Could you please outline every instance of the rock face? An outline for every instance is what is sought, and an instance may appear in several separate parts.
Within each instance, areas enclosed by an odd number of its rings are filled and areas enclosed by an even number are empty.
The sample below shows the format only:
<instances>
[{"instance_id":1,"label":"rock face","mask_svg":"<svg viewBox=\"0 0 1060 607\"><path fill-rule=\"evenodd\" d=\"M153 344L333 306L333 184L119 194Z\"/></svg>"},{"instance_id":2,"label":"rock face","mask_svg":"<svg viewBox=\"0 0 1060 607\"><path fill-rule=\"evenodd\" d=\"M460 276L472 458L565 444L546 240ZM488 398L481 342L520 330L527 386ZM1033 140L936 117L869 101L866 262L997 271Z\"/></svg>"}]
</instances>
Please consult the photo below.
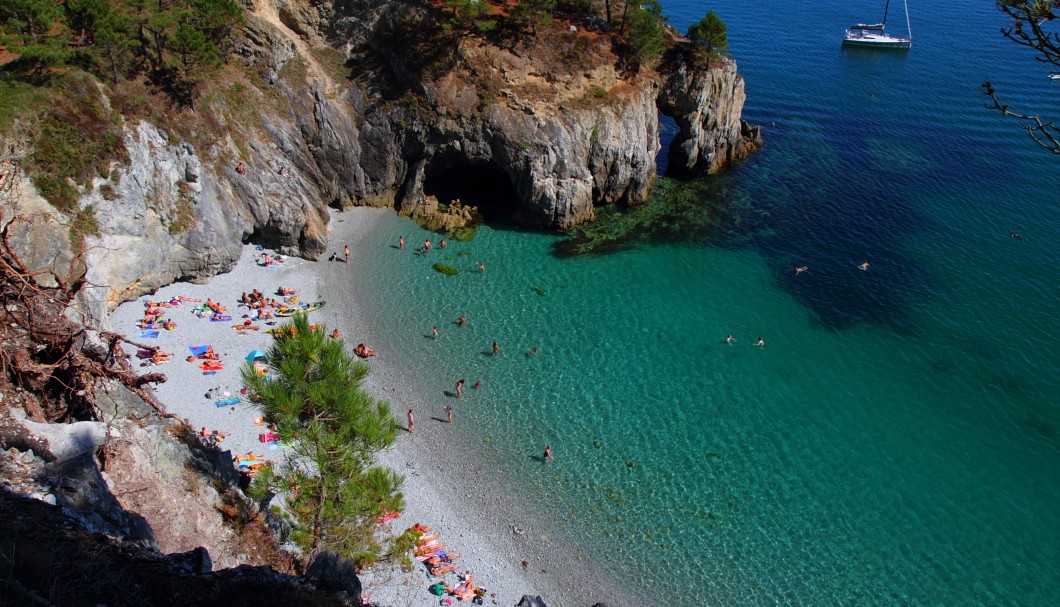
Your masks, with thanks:
<instances>
[{"instance_id":1,"label":"rock face","mask_svg":"<svg viewBox=\"0 0 1060 607\"><path fill-rule=\"evenodd\" d=\"M727 59L718 61L721 66L708 69L694 67L689 54L676 47L666 61L668 77L658 95L658 104L661 112L674 118L679 128L668 153L670 171L682 176L700 176L715 173L731 163L745 158L762 145L760 129L741 120L742 109L746 96L743 78L739 76L734 62Z\"/></svg>"},{"instance_id":2,"label":"rock face","mask_svg":"<svg viewBox=\"0 0 1060 607\"><path fill-rule=\"evenodd\" d=\"M744 96L743 82L731 60L700 68L676 46L658 72L644 68L637 76L617 72L608 42L597 33L552 28L532 56L435 26L444 16L429 4L409 0L327 3L314 0L279 0L256 3L248 13L237 55L262 81L220 87L211 107L216 128L209 139L137 120L124 124L129 160L83 193L82 208L92 205L100 232L86 240L83 256L56 250L49 257L84 259L90 284L101 286L95 300L84 302L97 321L112 306L178 280L197 280L228 270L247 241L283 252L317 259L327 250L327 207L392 206L407 214L425 191L446 202L461 196L487 218L510 215L525 226L559 230L594 218L596 205L635 205L646 200L655 175L659 113L671 115L682 129L669 153L674 172L684 175L712 174L761 145L757 131L740 120Z\"/></svg>"}]
</instances>

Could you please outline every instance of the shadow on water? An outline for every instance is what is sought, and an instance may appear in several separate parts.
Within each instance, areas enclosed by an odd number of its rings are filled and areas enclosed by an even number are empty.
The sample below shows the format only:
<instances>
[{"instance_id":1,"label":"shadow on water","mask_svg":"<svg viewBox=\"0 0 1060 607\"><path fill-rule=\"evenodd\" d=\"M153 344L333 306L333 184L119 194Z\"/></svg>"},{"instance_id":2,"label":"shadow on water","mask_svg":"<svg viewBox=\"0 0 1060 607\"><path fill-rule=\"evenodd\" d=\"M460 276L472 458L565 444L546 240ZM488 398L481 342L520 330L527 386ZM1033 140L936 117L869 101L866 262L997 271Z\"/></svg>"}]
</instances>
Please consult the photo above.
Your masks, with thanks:
<instances>
[{"instance_id":1,"label":"shadow on water","mask_svg":"<svg viewBox=\"0 0 1060 607\"><path fill-rule=\"evenodd\" d=\"M870 146L849 147L849 141L866 139L873 126L851 118L842 129L822 135L820 150L810 156L768 145L747 163L709 180L678 181L659 178L650 202L628 212L604 209L595 224L576 228L554 248L556 256L597 255L665 243L685 242L697 246L755 250L768 260L776 283L811 311L818 324L830 330L844 330L863 322L887 327L903 335L917 331L908 314L912 301L927 294L933 279L928 269L905 251L902 244L913 235L932 229L928 221L914 208L908 176L887 171ZM871 262L868 272L857 269L864 260ZM795 275L796 266L809 266L809 271Z\"/></svg>"}]
</instances>

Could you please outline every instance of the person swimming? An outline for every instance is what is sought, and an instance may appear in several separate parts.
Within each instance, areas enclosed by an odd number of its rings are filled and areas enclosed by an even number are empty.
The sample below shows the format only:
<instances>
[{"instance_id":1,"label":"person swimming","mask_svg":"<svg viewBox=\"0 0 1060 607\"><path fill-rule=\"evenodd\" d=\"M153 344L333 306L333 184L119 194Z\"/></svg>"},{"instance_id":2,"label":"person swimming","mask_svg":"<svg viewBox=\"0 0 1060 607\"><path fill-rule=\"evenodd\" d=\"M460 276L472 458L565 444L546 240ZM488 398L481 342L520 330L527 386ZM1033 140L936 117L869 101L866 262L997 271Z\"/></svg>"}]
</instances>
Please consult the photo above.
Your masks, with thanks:
<instances>
[{"instance_id":1,"label":"person swimming","mask_svg":"<svg viewBox=\"0 0 1060 607\"><path fill-rule=\"evenodd\" d=\"M804 265L805 266L799 266L794 269L796 275L798 275L809 270L809 267Z\"/></svg>"},{"instance_id":2,"label":"person swimming","mask_svg":"<svg viewBox=\"0 0 1060 607\"><path fill-rule=\"evenodd\" d=\"M863 270L861 271L866 271L868 270L870 266L870 262L866 260L862 262L862 263L858 265L858 269Z\"/></svg>"}]
</instances>

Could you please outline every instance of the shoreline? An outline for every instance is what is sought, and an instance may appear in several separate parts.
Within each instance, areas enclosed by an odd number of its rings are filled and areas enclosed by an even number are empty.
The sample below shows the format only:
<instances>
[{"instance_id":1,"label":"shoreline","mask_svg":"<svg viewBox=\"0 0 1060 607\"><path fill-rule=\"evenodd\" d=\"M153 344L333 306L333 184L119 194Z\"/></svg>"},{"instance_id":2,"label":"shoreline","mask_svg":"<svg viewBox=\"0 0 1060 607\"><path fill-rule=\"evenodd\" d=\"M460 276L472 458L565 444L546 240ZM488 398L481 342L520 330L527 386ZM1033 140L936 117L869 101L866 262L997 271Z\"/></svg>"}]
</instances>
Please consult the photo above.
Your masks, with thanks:
<instances>
[{"instance_id":1,"label":"shoreline","mask_svg":"<svg viewBox=\"0 0 1060 607\"><path fill-rule=\"evenodd\" d=\"M251 424L258 411L245 402L220 408L204 398L207 390L216 386L228 387L233 396L239 396L239 369L248 352L255 349L267 350L272 340L263 323L259 332L232 330L247 310L235 305L240 293L256 288L271 296L279 286L301 288L301 301L327 300L328 305L310 319L340 330L349 347L362 342L380 351L369 363L371 370L363 386L371 395L389 402L394 417L404 426L407 408L417 411L417 433L402 433L391 449L378 454L378 462L406 477L401 489L407 506L401 516L389 523L395 535L417 522L432 527L449 549L460 553L459 571L472 570L476 584L487 588L486 604L515 605L524 594L542 597L551 607L590 605L600 602L622 605L637 601L631 592L623 592L618 576L602 570L573 546L547 517L523 507L512 492L503 490L489 464L474 456L469 444L474 438L467 429L431 420L438 414L387 345L386 340L367 319L366 293L356 293L359 275L368 270L370 248L364 244L372 237L374 226L392 216L392 209L357 208L346 212L332 212L330 250L318 263L290 257L278 269L264 269L254 263L260 252L248 244L233 271L212 278L205 284L177 283L117 308L109 317L113 327L134 337L140 332L132 327L143 311L142 301L174 297L213 298L228 306L232 322L214 323L191 316L186 302L172 312L179 328L151 341L173 354L173 361L147 370L165 372L170 379L157 387L156 396L170 411L188 419L192 426L230 431L221 447L237 454L253 452L278 461L284 452L268 450L257 438L262 429ZM421 605L439 600L426 589L433 582L416 560L412 572L403 572L397 564L372 567L361 575L364 597L383 606ZM212 376L203 376L185 360L188 346L210 344L221 354L226 367ZM344 245L351 246L351 264L328 260L334 251L341 256ZM453 572L444 578L451 586L457 583Z\"/></svg>"}]
</instances>

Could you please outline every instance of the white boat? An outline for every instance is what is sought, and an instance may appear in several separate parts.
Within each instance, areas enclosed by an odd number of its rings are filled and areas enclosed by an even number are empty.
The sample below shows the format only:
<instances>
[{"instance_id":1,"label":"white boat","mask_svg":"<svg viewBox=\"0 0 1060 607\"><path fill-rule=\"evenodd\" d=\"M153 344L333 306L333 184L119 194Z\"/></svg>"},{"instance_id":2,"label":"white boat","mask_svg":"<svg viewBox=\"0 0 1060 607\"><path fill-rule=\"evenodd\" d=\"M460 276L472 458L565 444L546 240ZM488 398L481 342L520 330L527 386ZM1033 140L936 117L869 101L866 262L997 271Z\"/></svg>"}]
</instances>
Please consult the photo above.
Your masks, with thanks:
<instances>
[{"instance_id":1,"label":"white boat","mask_svg":"<svg viewBox=\"0 0 1060 607\"><path fill-rule=\"evenodd\" d=\"M885 31L887 15L889 7L889 0L885 4L884 17L880 23L871 24L857 23L847 29L843 40L843 45L884 48L907 49L911 47L911 29L909 18L907 0L903 0L905 5L908 37L903 37L888 35Z\"/></svg>"},{"instance_id":2,"label":"white boat","mask_svg":"<svg viewBox=\"0 0 1060 607\"><path fill-rule=\"evenodd\" d=\"M1054 80L1060 80L1060 72L1050 72L1048 78Z\"/></svg>"}]
</instances>

